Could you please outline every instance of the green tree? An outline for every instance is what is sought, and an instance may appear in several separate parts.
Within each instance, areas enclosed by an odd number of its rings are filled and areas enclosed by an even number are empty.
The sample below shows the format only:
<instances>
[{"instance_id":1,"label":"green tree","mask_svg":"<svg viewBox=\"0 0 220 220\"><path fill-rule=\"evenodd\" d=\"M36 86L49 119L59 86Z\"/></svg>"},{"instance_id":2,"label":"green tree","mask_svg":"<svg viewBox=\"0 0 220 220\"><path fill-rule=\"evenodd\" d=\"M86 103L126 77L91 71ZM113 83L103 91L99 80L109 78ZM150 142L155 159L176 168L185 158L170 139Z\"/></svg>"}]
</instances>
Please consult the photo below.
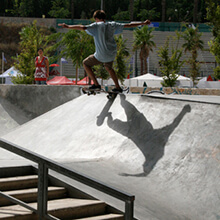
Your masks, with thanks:
<instances>
[{"instance_id":1,"label":"green tree","mask_svg":"<svg viewBox=\"0 0 220 220\"><path fill-rule=\"evenodd\" d=\"M219 2L219 0L201 0L194 3L194 1L180 0L139 0L123 0L117 1L113 0L104 1L104 9L107 14L107 20L112 20L113 16L117 14L119 7L124 19L126 13L126 20L138 20L137 15L140 14L143 9L150 11L155 8L155 14L161 15L152 19L152 20L157 21L166 21L166 18L172 17L172 21L177 21L178 19L181 21L185 21L187 15L187 21L193 22L193 15L200 23L204 22L204 18L206 17L205 1ZM21 16L20 12L25 16L34 17L42 17L43 13L46 17L49 15L48 12L51 11L53 0L0 0L0 14L3 14L7 16ZM100 6L100 0L82 0L78 1L74 0L65 0L59 2L68 2L69 6L62 6L60 7L68 10L72 12L72 16L68 15L68 18L80 19L83 11L85 12L84 17L88 18L92 17L94 10L98 9L96 5ZM198 13L196 15L194 12L194 7ZM59 11L59 7L54 10ZM20 8L20 3L22 3L22 7ZM24 9L20 11L17 9ZM193 6L196 5L197 9ZM127 11L129 15L127 17ZM16 8L16 3L18 5ZM177 9L177 12L174 11ZM155 15L151 14L153 16Z\"/></svg>"},{"instance_id":2,"label":"green tree","mask_svg":"<svg viewBox=\"0 0 220 220\"><path fill-rule=\"evenodd\" d=\"M114 64L114 68L117 76L119 80L120 80L122 84L125 78L126 78L128 74L128 70L126 66L126 63L129 58L129 53L128 49L125 44L126 42L127 41L123 39L122 35L120 35L116 37L115 38L117 45L117 53Z\"/></svg>"},{"instance_id":3,"label":"green tree","mask_svg":"<svg viewBox=\"0 0 220 220\"><path fill-rule=\"evenodd\" d=\"M147 26L145 26L141 28L136 28L134 32L134 37L135 37L133 45L133 50L135 51L139 49L140 49L139 58L140 56L141 64L141 75L146 74L148 69L147 59L149 56L150 51L153 51L153 47L157 47L152 39L153 37L152 32L154 29L155 28L150 28Z\"/></svg>"},{"instance_id":4,"label":"green tree","mask_svg":"<svg viewBox=\"0 0 220 220\"><path fill-rule=\"evenodd\" d=\"M180 69L184 63L185 62L180 60L182 56L183 50L183 48L179 48L180 33L176 32L176 37L173 37L173 42L171 46L170 43L170 37L168 37L163 47L160 47L158 54L160 58L161 58L159 62L160 66L160 70L162 74L163 78L164 81L161 84L165 87L171 87L175 86L178 75L177 75L180 70ZM171 48L171 53L170 51Z\"/></svg>"},{"instance_id":5,"label":"green tree","mask_svg":"<svg viewBox=\"0 0 220 220\"><path fill-rule=\"evenodd\" d=\"M27 0L22 0L20 3L18 11L20 16L24 17L28 17L31 13L32 15L33 9L34 11L34 6L33 1Z\"/></svg>"},{"instance_id":6,"label":"green tree","mask_svg":"<svg viewBox=\"0 0 220 220\"><path fill-rule=\"evenodd\" d=\"M13 3L12 8L8 8L10 7L9 4L6 4L5 10L6 14L9 14L15 16L19 16L19 11L18 13L19 9L19 0L14 0Z\"/></svg>"},{"instance_id":7,"label":"green tree","mask_svg":"<svg viewBox=\"0 0 220 220\"><path fill-rule=\"evenodd\" d=\"M77 85L78 74L80 66L81 66L84 59L95 51L95 47L93 37L87 34L85 31L70 30L66 33L60 33L50 36L50 40L58 39L56 40L59 41L48 49L53 52L56 48L60 52L55 56L52 59L62 58L60 57L70 58L75 66L76 72L76 83Z\"/></svg>"},{"instance_id":8,"label":"green tree","mask_svg":"<svg viewBox=\"0 0 220 220\"><path fill-rule=\"evenodd\" d=\"M154 20L158 19L160 17L160 13L158 12L156 12L156 8L154 8L150 10L143 9L142 8L140 12L137 16L137 18L141 20L148 20L146 19Z\"/></svg>"},{"instance_id":9,"label":"green tree","mask_svg":"<svg viewBox=\"0 0 220 220\"><path fill-rule=\"evenodd\" d=\"M93 66L93 70L97 78L101 78L103 80L101 81L106 80L109 78L109 75L103 64L99 64L101 65L97 65ZM103 81L101 84L103 85Z\"/></svg>"},{"instance_id":10,"label":"green tree","mask_svg":"<svg viewBox=\"0 0 220 220\"><path fill-rule=\"evenodd\" d=\"M198 61L197 60L198 54L198 50L203 50L203 48L204 42L200 39L202 35L203 34L198 32L198 27L194 28L186 26L186 30L184 31L182 36L185 41L186 42L182 45L186 53L187 51L191 53L191 57L187 61L190 66L190 75L192 79L193 83L194 86L195 84L195 78L199 76L199 72L200 66Z\"/></svg>"},{"instance_id":11,"label":"green tree","mask_svg":"<svg viewBox=\"0 0 220 220\"><path fill-rule=\"evenodd\" d=\"M48 14L52 17L57 18L66 18L70 15L70 11L67 9L70 8L69 3L69 1L63 0L64 1L57 0L53 0L52 3L52 7Z\"/></svg>"},{"instance_id":12,"label":"green tree","mask_svg":"<svg viewBox=\"0 0 220 220\"><path fill-rule=\"evenodd\" d=\"M121 11L119 7L117 14L116 14L113 16L112 16L114 20L129 20L129 11Z\"/></svg>"},{"instance_id":13,"label":"green tree","mask_svg":"<svg viewBox=\"0 0 220 220\"><path fill-rule=\"evenodd\" d=\"M38 47L42 47L46 48L46 39L45 30L39 29L36 24L35 20L31 25L23 27L20 33L20 42L21 52L15 60L14 66L23 74L21 75L16 77L12 77L12 82L16 84L30 84L34 82L34 77L35 65L34 61L37 54Z\"/></svg>"},{"instance_id":14,"label":"green tree","mask_svg":"<svg viewBox=\"0 0 220 220\"><path fill-rule=\"evenodd\" d=\"M215 1L208 0L207 3L207 20L210 21L210 24L212 28L213 38L213 39L208 42L209 44L211 53L214 55L217 63L217 67L214 70L214 76L216 79L220 79L220 6L219 2Z\"/></svg>"}]
</instances>

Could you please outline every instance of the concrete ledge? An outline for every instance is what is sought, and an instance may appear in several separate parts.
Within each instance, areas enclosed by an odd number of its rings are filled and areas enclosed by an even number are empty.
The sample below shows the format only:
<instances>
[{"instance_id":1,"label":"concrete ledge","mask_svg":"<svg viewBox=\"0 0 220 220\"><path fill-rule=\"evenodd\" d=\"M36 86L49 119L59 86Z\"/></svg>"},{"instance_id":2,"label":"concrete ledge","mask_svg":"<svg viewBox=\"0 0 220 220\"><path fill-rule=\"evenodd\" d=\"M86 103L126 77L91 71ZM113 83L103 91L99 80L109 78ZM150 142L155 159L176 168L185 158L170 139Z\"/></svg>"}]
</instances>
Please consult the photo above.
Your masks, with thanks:
<instances>
[{"instance_id":1,"label":"concrete ledge","mask_svg":"<svg viewBox=\"0 0 220 220\"><path fill-rule=\"evenodd\" d=\"M168 87L164 87L163 86L162 91L167 94L191 95L209 95L220 96L220 89L208 89L190 88L186 88ZM130 90L131 93L136 93L145 94L153 90L158 91L160 91L161 88L157 87L159 88L139 87L131 87Z\"/></svg>"},{"instance_id":2,"label":"concrete ledge","mask_svg":"<svg viewBox=\"0 0 220 220\"><path fill-rule=\"evenodd\" d=\"M52 27L56 28L56 19L52 18L45 18L47 19L43 18L23 17L0 17L0 22L3 24L25 24L29 25L30 24L34 21L36 20L37 21L37 25L42 27L46 27L45 26L49 28Z\"/></svg>"},{"instance_id":3,"label":"concrete ledge","mask_svg":"<svg viewBox=\"0 0 220 220\"><path fill-rule=\"evenodd\" d=\"M67 86L69 85L61 86L49 86L27 85L0 85L0 97L6 99L13 104L36 117L56 107L77 97L80 96L80 86Z\"/></svg>"}]
</instances>

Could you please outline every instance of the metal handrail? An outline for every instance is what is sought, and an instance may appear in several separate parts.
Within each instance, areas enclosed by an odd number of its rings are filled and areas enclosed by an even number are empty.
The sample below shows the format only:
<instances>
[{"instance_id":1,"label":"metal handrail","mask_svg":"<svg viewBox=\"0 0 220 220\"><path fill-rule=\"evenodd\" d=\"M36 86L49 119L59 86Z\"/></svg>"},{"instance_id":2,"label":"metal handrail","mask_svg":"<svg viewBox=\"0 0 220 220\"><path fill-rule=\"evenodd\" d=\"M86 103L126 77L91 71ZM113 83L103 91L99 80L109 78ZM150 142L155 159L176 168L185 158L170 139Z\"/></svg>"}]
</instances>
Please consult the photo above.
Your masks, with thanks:
<instances>
[{"instance_id":1,"label":"metal handrail","mask_svg":"<svg viewBox=\"0 0 220 220\"><path fill-rule=\"evenodd\" d=\"M38 163L38 200L37 213L40 219L44 218L51 219L57 219L47 213L47 198L48 176L48 168L54 171L84 184L102 192L125 202L125 220L132 220L134 212L133 213L134 208L134 204L135 196L121 191L110 186L102 182L80 173L72 169L70 169L51 160L38 154L26 149L19 146L1 138L0 139L0 147L16 154L34 162ZM23 201L19 202L14 199L14 202L22 205ZM30 210L34 211L32 207L28 206ZM5 197L9 197L6 194ZM27 208L27 204L24 206Z\"/></svg>"}]
</instances>

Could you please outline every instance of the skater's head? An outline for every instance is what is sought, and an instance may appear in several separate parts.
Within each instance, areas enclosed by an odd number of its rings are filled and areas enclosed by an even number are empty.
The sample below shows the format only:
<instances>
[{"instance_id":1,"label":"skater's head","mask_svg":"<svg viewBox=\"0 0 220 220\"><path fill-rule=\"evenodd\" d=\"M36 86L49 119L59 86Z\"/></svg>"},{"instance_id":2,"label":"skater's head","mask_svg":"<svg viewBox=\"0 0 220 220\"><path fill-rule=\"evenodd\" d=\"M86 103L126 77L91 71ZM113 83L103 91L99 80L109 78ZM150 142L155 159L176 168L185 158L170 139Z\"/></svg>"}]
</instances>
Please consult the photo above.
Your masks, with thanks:
<instances>
[{"instance_id":1,"label":"skater's head","mask_svg":"<svg viewBox=\"0 0 220 220\"><path fill-rule=\"evenodd\" d=\"M96 19L100 20L104 20L103 21L106 19L106 15L104 11L102 10L98 10L94 12L93 17L96 21Z\"/></svg>"}]
</instances>

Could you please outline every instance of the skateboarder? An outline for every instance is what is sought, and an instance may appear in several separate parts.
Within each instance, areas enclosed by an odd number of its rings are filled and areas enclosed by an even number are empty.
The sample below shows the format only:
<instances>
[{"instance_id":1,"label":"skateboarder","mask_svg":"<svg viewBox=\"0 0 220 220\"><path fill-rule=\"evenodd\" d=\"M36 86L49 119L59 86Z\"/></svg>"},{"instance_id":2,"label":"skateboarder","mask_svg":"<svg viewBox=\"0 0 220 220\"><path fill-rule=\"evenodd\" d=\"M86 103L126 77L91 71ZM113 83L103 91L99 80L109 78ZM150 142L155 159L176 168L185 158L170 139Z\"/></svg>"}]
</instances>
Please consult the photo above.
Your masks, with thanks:
<instances>
[{"instance_id":1,"label":"skateboarder","mask_svg":"<svg viewBox=\"0 0 220 220\"><path fill-rule=\"evenodd\" d=\"M118 79L114 70L112 67L113 66L113 62L116 56L117 51L117 47L116 43L114 39L114 34L119 34L123 32L123 28L129 28L136 27L140 25L147 25L151 23L148 19L144 22L134 22L126 24L114 22L106 22L106 13L102 10L98 10L94 12L93 17L95 20L95 22L89 25L68 25L64 23L57 25L66 28L80 30L84 30L90 35L94 37L95 44L96 50L94 54L86 58L83 62L84 68L88 75L94 83L90 88L91 89L98 90L102 89L98 82L93 71L92 70L92 66L104 63L105 68L108 72L115 83L115 88L111 91L116 92L123 92L119 84Z\"/></svg>"}]
</instances>

